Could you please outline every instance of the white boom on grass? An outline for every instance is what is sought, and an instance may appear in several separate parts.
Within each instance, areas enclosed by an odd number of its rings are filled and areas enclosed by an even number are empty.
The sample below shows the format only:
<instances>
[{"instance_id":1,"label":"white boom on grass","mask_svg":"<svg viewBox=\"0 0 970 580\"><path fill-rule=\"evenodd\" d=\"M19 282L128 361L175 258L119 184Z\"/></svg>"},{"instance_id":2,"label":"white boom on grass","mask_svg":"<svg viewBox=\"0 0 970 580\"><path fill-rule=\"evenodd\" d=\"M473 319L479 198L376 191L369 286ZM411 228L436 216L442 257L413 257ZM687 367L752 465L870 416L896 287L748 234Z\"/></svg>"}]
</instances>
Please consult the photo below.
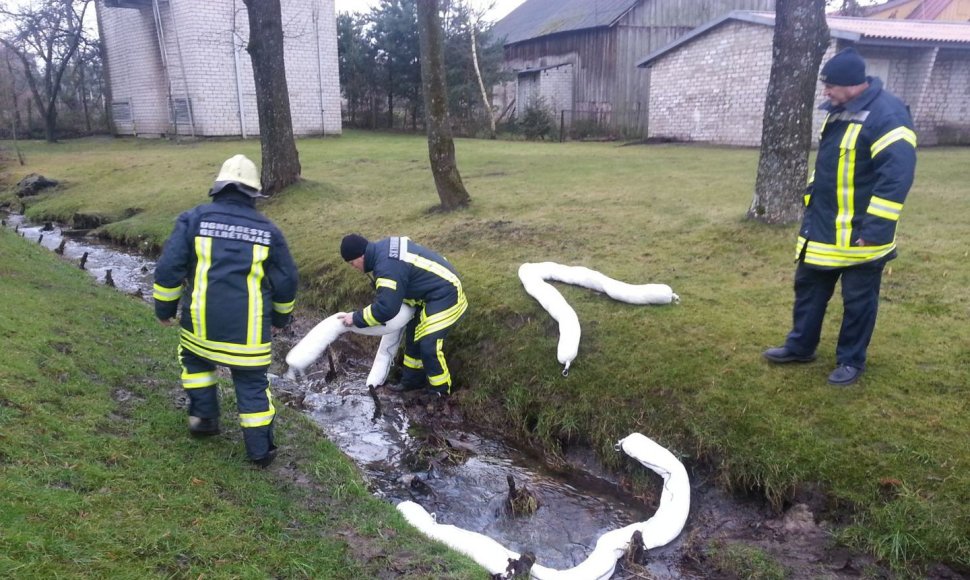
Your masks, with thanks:
<instances>
[{"instance_id":1,"label":"white boom on grass","mask_svg":"<svg viewBox=\"0 0 970 580\"><path fill-rule=\"evenodd\" d=\"M669 451L642 434L634 433L619 441L617 447L663 478L662 492L657 511L652 518L604 534L597 540L594 550L585 561L570 569L556 570L536 564L531 569L531 577L540 580L605 580L613 575L617 560L627 552L634 532L640 531L646 550L660 547L672 541L680 534L687 520L690 504L690 487L687 473L681 462ZM419 504L405 500L396 507L411 524L428 537L441 542L473 559L492 574L504 574L511 560L517 560L520 556L487 536L450 525L436 524L434 513L430 514Z\"/></svg>"},{"instance_id":2,"label":"white boom on grass","mask_svg":"<svg viewBox=\"0 0 970 580\"><path fill-rule=\"evenodd\" d=\"M402 305L397 315L383 325L361 328L344 326L341 320L345 313L337 313L318 323L286 356L286 362L289 368L285 376L292 380L299 374L304 374L307 368L320 357L327 348L341 335L348 332L366 335L382 335L382 339L367 379L367 386L379 386L386 380L405 327L414 314L414 308L408 305Z\"/></svg>"},{"instance_id":3,"label":"white boom on grass","mask_svg":"<svg viewBox=\"0 0 970 580\"><path fill-rule=\"evenodd\" d=\"M540 304L559 324L560 337L557 354L559 362L564 365L563 376L568 375L569 367L577 355L581 333L580 325L576 314L563 297L547 280L552 280L584 287L607 294L613 299L633 304L668 304L679 301L679 296L673 292L670 286L663 284L653 284L633 285L610 278L599 272L585 267L567 266L552 262L524 263L519 268L518 275L527 293L537 300Z\"/></svg>"}]
</instances>

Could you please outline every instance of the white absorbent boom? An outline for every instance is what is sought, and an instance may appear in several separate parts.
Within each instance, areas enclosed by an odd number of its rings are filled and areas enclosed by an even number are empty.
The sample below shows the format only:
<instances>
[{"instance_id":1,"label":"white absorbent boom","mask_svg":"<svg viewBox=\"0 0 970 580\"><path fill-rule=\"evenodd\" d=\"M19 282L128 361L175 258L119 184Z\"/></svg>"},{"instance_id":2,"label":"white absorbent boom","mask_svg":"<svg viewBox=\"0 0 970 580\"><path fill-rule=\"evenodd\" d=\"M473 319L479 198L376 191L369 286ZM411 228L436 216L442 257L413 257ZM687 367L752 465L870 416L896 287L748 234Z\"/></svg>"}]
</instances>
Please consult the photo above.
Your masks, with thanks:
<instances>
[{"instance_id":1,"label":"white absorbent boom","mask_svg":"<svg viewBox=\"0 0 970 580\"><path fill-rule=\"evenodd\" d=\"M627 552L634 532L640 531L646 550L660 547L672 541L680 534L687 520L690 504L690 488L688 475L682 463L669 451L642 434L633 433L619 442L616 447L664 478L662 492L657 511L652 518L604 534L597 540L593 552L579 565L567 570L556 570L536 564L531 569L531 577L540 580L605 580L613 575L617 560ZM492 574L505 573L510 560L517 560L521 556L487 536L451 525L437 524L434 515L415 502L403 501L397 507L407 521L427 536L471 557Z\"/></svg>"},{"instance_id":2,"label":"white absorbent boom","mask_svg":"<svg viewBox=\"0 0 970 580\"><path fill-rule=\"evenodd\" d=\"M673 292L670 286L663 284L651 284L633 285L610 278L601 273L585 267L567 266L552 262L524 263L519 268L518 275L527 293L537 300L544 309L558 322L560 334L557 354L559 362L564 365L563 376L568 375L569 367L577 355L581 333L578 317L563 297L547 280L552 280L584 287L607 294L613 299L637 305L652 304L658 305L679 302L679 296Z\"/></svg>"},{"instance_id":3,"label":"white absorbent boom","mask_svg":"<svg viewBox=\"0 0 970 580\"><path fill-rule=\"evenodd\" d=\"M402 338L405 327L414 314L414 308L403 304L397 315L383 325L361 328L344 326L342 320L345 313L337 313L318 323L286 356L286 362L288 366L286 377L292 380L299 374L304 374L309 366L314 363L339 336L347 332L352 332L365 335L382 335L382 339L367 379L367 386L379 386L386 380L396 352Z\"/></svg>"}]
</instances>

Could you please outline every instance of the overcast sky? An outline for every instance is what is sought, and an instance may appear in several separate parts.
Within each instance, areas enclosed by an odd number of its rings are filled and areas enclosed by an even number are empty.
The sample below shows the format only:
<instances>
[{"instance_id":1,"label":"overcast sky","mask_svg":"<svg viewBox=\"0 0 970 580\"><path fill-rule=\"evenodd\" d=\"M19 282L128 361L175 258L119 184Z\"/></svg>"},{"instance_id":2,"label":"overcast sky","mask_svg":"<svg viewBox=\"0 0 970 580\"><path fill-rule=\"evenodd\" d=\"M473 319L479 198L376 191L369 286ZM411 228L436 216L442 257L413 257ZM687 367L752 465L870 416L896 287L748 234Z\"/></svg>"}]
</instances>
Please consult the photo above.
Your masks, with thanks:
<instances>
[{"instance_id":1,"label":"overcast sky","mask_svg":"<svg viewBox=\"0 0 970 580\"><path fill-rule=\"evenodd\" d=\"M493 8L485 14L485 19L493 22L503 17L521 4L526 0L470 0L471 4L477 8L485 8L494 4ZM372 7L378 4L378 0L335 0L336 12L367 12Z\"/></svg>"}]
</instances>

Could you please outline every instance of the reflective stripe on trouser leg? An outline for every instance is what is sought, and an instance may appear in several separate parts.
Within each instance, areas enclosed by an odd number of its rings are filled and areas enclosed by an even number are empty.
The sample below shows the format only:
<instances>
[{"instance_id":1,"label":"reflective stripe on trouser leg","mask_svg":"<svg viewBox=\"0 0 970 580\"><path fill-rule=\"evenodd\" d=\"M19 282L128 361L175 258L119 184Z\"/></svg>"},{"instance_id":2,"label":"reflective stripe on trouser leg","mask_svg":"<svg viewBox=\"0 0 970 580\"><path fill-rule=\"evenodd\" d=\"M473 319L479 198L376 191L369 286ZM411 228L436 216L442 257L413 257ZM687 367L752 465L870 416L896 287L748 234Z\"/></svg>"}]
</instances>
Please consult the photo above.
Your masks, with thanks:
<instances>
[{"instance_id":1,"label":"reflective stripe on trouser leg","mask_svg":"<svg viewBox=\"0 0 970 580\"><path fill-rule=\"evenodd\" d=\"M180 346L178 348L178 353L181 369L181 381L189 400L188 415L208 419L218 419L220 415L218 393L216 382L215 364Z\"/></svg>"},{"instance_id":2,"label":"reflective stripe on trouser leg","mask_svg":"<svg viewBox=\"0 0 970 580\"><path fill-rule=\"evenodd\" d=\"M401 385L406 389L416 389L423 388L426 384L426 376L419 346L414 340L414 334L420 317L417 313L408 323L405 329L404 339L403 360L403 366L401 380Z\"/></svg>"},{"instance_id":3,"label":"reflective stripe on trouser leg","mask_svg":"<svg viewBox=\"0 0 970 580\"><path fill-rule=\"evenodd\" d=\"M432 388L443 388L446 392L451 393L452 380L443 351L444 340L450 329L450 327L423 337L418 343L428 380Z\"/></svg>"},{"instance_id":4,"label":"reflective stripe on trouser leg","mask_svg":"<svg viewBox=\"0 0 970 580\"><path fill-rule=\"evenodd\" d=\"M273 447L273 423L276 411L272 401L267 374L267 367L247 368L232 367L231 370L234 383L240 420L247 452L250 459L258 459L266 456Z\"/></svg>"},{"instance_id":5,"label":"reflective stripe on trouser leg","mask_svg":"<svg viewBox=\"0 0 970 580\"><path fill-rule=\"evenodd\" d=\"M836 351L837 363L861 368L865 367L867 349L876 324L882 273L886 262L881 260L876 262L843 269L841 280L844 314Z\"/></svg>"}]
</instances>

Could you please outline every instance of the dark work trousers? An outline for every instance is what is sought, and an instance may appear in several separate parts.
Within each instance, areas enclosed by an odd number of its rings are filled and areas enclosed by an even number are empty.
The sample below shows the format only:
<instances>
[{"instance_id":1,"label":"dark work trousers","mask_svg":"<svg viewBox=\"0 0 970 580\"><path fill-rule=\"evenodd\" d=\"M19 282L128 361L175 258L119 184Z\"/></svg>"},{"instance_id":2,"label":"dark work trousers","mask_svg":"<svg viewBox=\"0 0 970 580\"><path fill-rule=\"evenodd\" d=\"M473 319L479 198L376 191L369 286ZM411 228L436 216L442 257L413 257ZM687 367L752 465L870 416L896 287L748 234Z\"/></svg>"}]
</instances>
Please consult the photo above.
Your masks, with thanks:
<instances>
[{"instance_id":1,"label":"dark work trousers","mask_svg":"<svg viewBox=\"0 0 970 580\"><path fill-rule=\"evenodd\" d=\"M808 355L814 353L819 342L822 325L828 303L833 294L836 283L841 276L844 313L836 351L837 364L865 368L866 352L874 330L877 316L881 278L886 260L880 260L846 268L822 269L811 267L799 261L794 280L795 299L793 310L793 325L784 346L797 355Z\"/></svg>"},{"instance_id":2,"label":"dark work trousers","mask_svg":"<svg viewBox=\"0 0 970 580\"><path fill-rule=\"evenodd\" d=\"M447 394L451 392L452 380L443 351L444 340L453 327L454 323L444 328L415 340L415 333L420 321L420 315L416 314L406 326L404 338L404 362L401 383L408 389L423 388L426 380L433 390ZM454 306L454 302L449 301L439 305L429 303L424 309L427 317Z\"/></svg>"},{"instance_id":3,"label":"dark work trousers","mask_svg":"<svg viewBox=\"0 0 970 580\"><path fill-rule=\"evenodd\" d=\"M271 399L267 374L268 367L229 367L233 380L246 451L249 459L262 459L275 447L273 436L273 420L276 412ZM182 366L182 383L190 400L189 415L201 418L218 419L220 415L218 392L215 377L216 364L180 346L179 351L180 362Z\"/></svg>"}]
</instances>

